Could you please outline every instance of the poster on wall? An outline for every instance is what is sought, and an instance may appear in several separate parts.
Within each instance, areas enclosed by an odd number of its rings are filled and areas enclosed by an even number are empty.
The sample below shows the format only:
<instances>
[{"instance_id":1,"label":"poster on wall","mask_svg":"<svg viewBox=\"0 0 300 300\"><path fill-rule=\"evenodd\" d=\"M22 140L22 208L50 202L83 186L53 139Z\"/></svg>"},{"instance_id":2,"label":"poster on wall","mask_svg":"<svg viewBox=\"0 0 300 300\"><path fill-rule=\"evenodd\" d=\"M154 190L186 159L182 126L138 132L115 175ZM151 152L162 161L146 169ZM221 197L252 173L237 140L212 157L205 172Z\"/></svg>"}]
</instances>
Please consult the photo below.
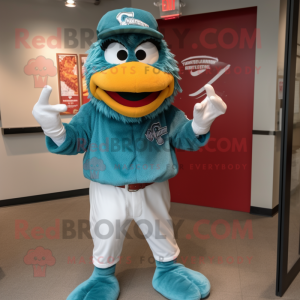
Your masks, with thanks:
<instances>
[{"instance_id":1,"label":"poster on wall","mask_svg":"<svg viewBox=\"0 0 300 300\"><path fill-rule=\"evenodd\" d=\"M81 101L82 105L87 103L89 102L88 95L88 91L85 76L84 65L87 59L87 54L82 54L78 57L80 57L79 61L80 63L80 73L81 91Z\"/></svg>"},{"instance_id":2,"label":"poster on wall","mask_svg":"<svg viewBox=\"0 0 300 300\"><path fill-rule=\"evenodd\" d=\"M185 112L189 120L193 118L193 111L195 104L204 100L207 96L204 88L205 84L211 84L217 93L225 102L228 108L226 114L216 119L211 128L211 137L207 145L196 152L177 150L177 156L179 163L179 174L170 180L172 201L182 203L249 212L251 200L252 131L253 127L254 81L257 70L255 64L256 47L262 47L256 27L257 7L240 9L186 16L172 20L158 20L159 27L178 63L181 79L179 83L184 91L175 97L174 105Z\"/></svg>"},{"instance_id":3,"label":"poster on wall","mask_svg":"<svg viewBox=\"0 0 300 300\"><path fill-rule=\"evenodd\" d=\"M58 75L59 93L60 103L67 105L67 111L60 114L69 115L74 115L79 112L80 105L79 86L78 73L79 75L78 68L78 58L76 54L57 54L57 65L59 70Z\"/></svg>"}]
</instances>

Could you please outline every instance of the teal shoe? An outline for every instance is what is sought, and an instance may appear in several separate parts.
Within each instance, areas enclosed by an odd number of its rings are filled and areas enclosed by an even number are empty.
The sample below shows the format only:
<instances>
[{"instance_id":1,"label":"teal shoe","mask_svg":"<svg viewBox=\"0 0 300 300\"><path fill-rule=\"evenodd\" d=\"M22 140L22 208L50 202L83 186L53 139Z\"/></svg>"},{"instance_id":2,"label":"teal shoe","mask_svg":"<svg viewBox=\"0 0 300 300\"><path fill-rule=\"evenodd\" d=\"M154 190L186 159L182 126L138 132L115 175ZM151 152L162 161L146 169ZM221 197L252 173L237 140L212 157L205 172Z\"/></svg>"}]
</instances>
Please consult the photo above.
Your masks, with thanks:
<instances>
[{"instance_id":1,"label":"teal shoe","mask_svg":"<svg viewBox=\"0 0 300 300\"><path fill-rule=\"evenodd\" d=\"M106 269L102 269L95 267L93 273L89 279L84 282L74 289L67 299L68 300L117 300L120 292L119 284L117 279L114 274L116 265Z\"/></svg>"},{"instance_id":2,"label":"teal shoe","mask_svg":"<svg viewBox=\"0 0 300 300\"><path fill-rule=\"evenodd\" d=\"M160 262L156 261L156 270L153 279L152 284L155 290L166 298L170 300L192 300L207 299L210 294L210 282L205 276L200 273L187 268L182 265L178 263L174 260L169 262Z\"/></svg>"}]
</instances>

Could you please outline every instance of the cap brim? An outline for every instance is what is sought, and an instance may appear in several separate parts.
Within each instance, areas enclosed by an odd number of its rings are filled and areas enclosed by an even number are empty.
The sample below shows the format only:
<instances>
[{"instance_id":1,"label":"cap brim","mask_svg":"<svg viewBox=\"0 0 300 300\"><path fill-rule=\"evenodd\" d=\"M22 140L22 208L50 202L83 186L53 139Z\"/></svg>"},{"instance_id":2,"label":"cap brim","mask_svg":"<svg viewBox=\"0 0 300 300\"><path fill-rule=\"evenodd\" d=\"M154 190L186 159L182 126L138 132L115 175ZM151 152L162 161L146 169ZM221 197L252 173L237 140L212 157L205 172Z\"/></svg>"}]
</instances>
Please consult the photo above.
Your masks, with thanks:
<instances>
[{"instance_id":1,"label":"cap brim","mask_svg":"<svg viewBox=\"0 0 300 300\"><path fill-rule=\"evenodd\" d=\"M164 35L159 32L151 28L139 26L137 25L122 25L114 27L102 31L102 32L98 34L98 39L103 39L113 35L127 33L136 33L145 34L159 39L163 39Z\"/></svg>"}]
</instances>

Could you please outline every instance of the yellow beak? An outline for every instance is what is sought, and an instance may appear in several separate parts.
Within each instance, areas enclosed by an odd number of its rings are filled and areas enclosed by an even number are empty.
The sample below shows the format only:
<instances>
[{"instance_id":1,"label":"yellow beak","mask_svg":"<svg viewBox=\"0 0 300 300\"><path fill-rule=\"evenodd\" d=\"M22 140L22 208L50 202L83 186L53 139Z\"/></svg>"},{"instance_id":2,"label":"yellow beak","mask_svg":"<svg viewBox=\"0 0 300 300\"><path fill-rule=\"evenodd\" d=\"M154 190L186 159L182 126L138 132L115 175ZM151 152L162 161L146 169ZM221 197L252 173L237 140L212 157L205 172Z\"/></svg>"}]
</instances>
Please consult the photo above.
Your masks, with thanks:
<instances>
[{"instance_id":1,"label":"yellow beak","mask_svg":"<svg viewBox=\"0 0 300 300\"><path fill-rule=\"evenodd\" d=\"M156 110L163 102L167 97L171 96L174 90L174 78L171 74L163 72L160 70L149 65L139 62L128 62L94 74L91 78L90 83L90 88L92 95L96 98L105 102L110 107L117 112L125 116L136 118L145 116ZM114 99L110 96L115 93L108 93L106 92L125 93L156 93L155 99L151 99L150 104L144 101L132 101L133 107L130 101L119 102L117 97ZM139 102L142 104L139 106Z\"/></svg>"}]
</instances>

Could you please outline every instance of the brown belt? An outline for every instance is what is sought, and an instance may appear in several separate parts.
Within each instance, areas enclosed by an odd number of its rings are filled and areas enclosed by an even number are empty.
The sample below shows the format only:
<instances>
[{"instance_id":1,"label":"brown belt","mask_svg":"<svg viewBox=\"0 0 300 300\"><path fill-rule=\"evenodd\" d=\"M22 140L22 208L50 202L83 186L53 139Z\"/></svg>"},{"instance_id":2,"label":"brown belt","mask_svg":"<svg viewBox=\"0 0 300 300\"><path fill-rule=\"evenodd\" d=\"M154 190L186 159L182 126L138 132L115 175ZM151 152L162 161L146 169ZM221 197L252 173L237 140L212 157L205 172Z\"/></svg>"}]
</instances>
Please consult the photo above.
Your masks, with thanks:
<instances>
[{"instance_id":1,"label":"brown belt","mask_svg":"<svg viewBox=\"0 0 300 300\"><path fill-rule=\"evenodd\" d=\"M135 192L141 189L143 189L148 186L154 183L138 183L136 184L129 184L128 187L128 191L131 192ZM126 188L126 186L124 185L122 186L118 186L116 187L122 188Z\"/></svg>"}]
</instances>

